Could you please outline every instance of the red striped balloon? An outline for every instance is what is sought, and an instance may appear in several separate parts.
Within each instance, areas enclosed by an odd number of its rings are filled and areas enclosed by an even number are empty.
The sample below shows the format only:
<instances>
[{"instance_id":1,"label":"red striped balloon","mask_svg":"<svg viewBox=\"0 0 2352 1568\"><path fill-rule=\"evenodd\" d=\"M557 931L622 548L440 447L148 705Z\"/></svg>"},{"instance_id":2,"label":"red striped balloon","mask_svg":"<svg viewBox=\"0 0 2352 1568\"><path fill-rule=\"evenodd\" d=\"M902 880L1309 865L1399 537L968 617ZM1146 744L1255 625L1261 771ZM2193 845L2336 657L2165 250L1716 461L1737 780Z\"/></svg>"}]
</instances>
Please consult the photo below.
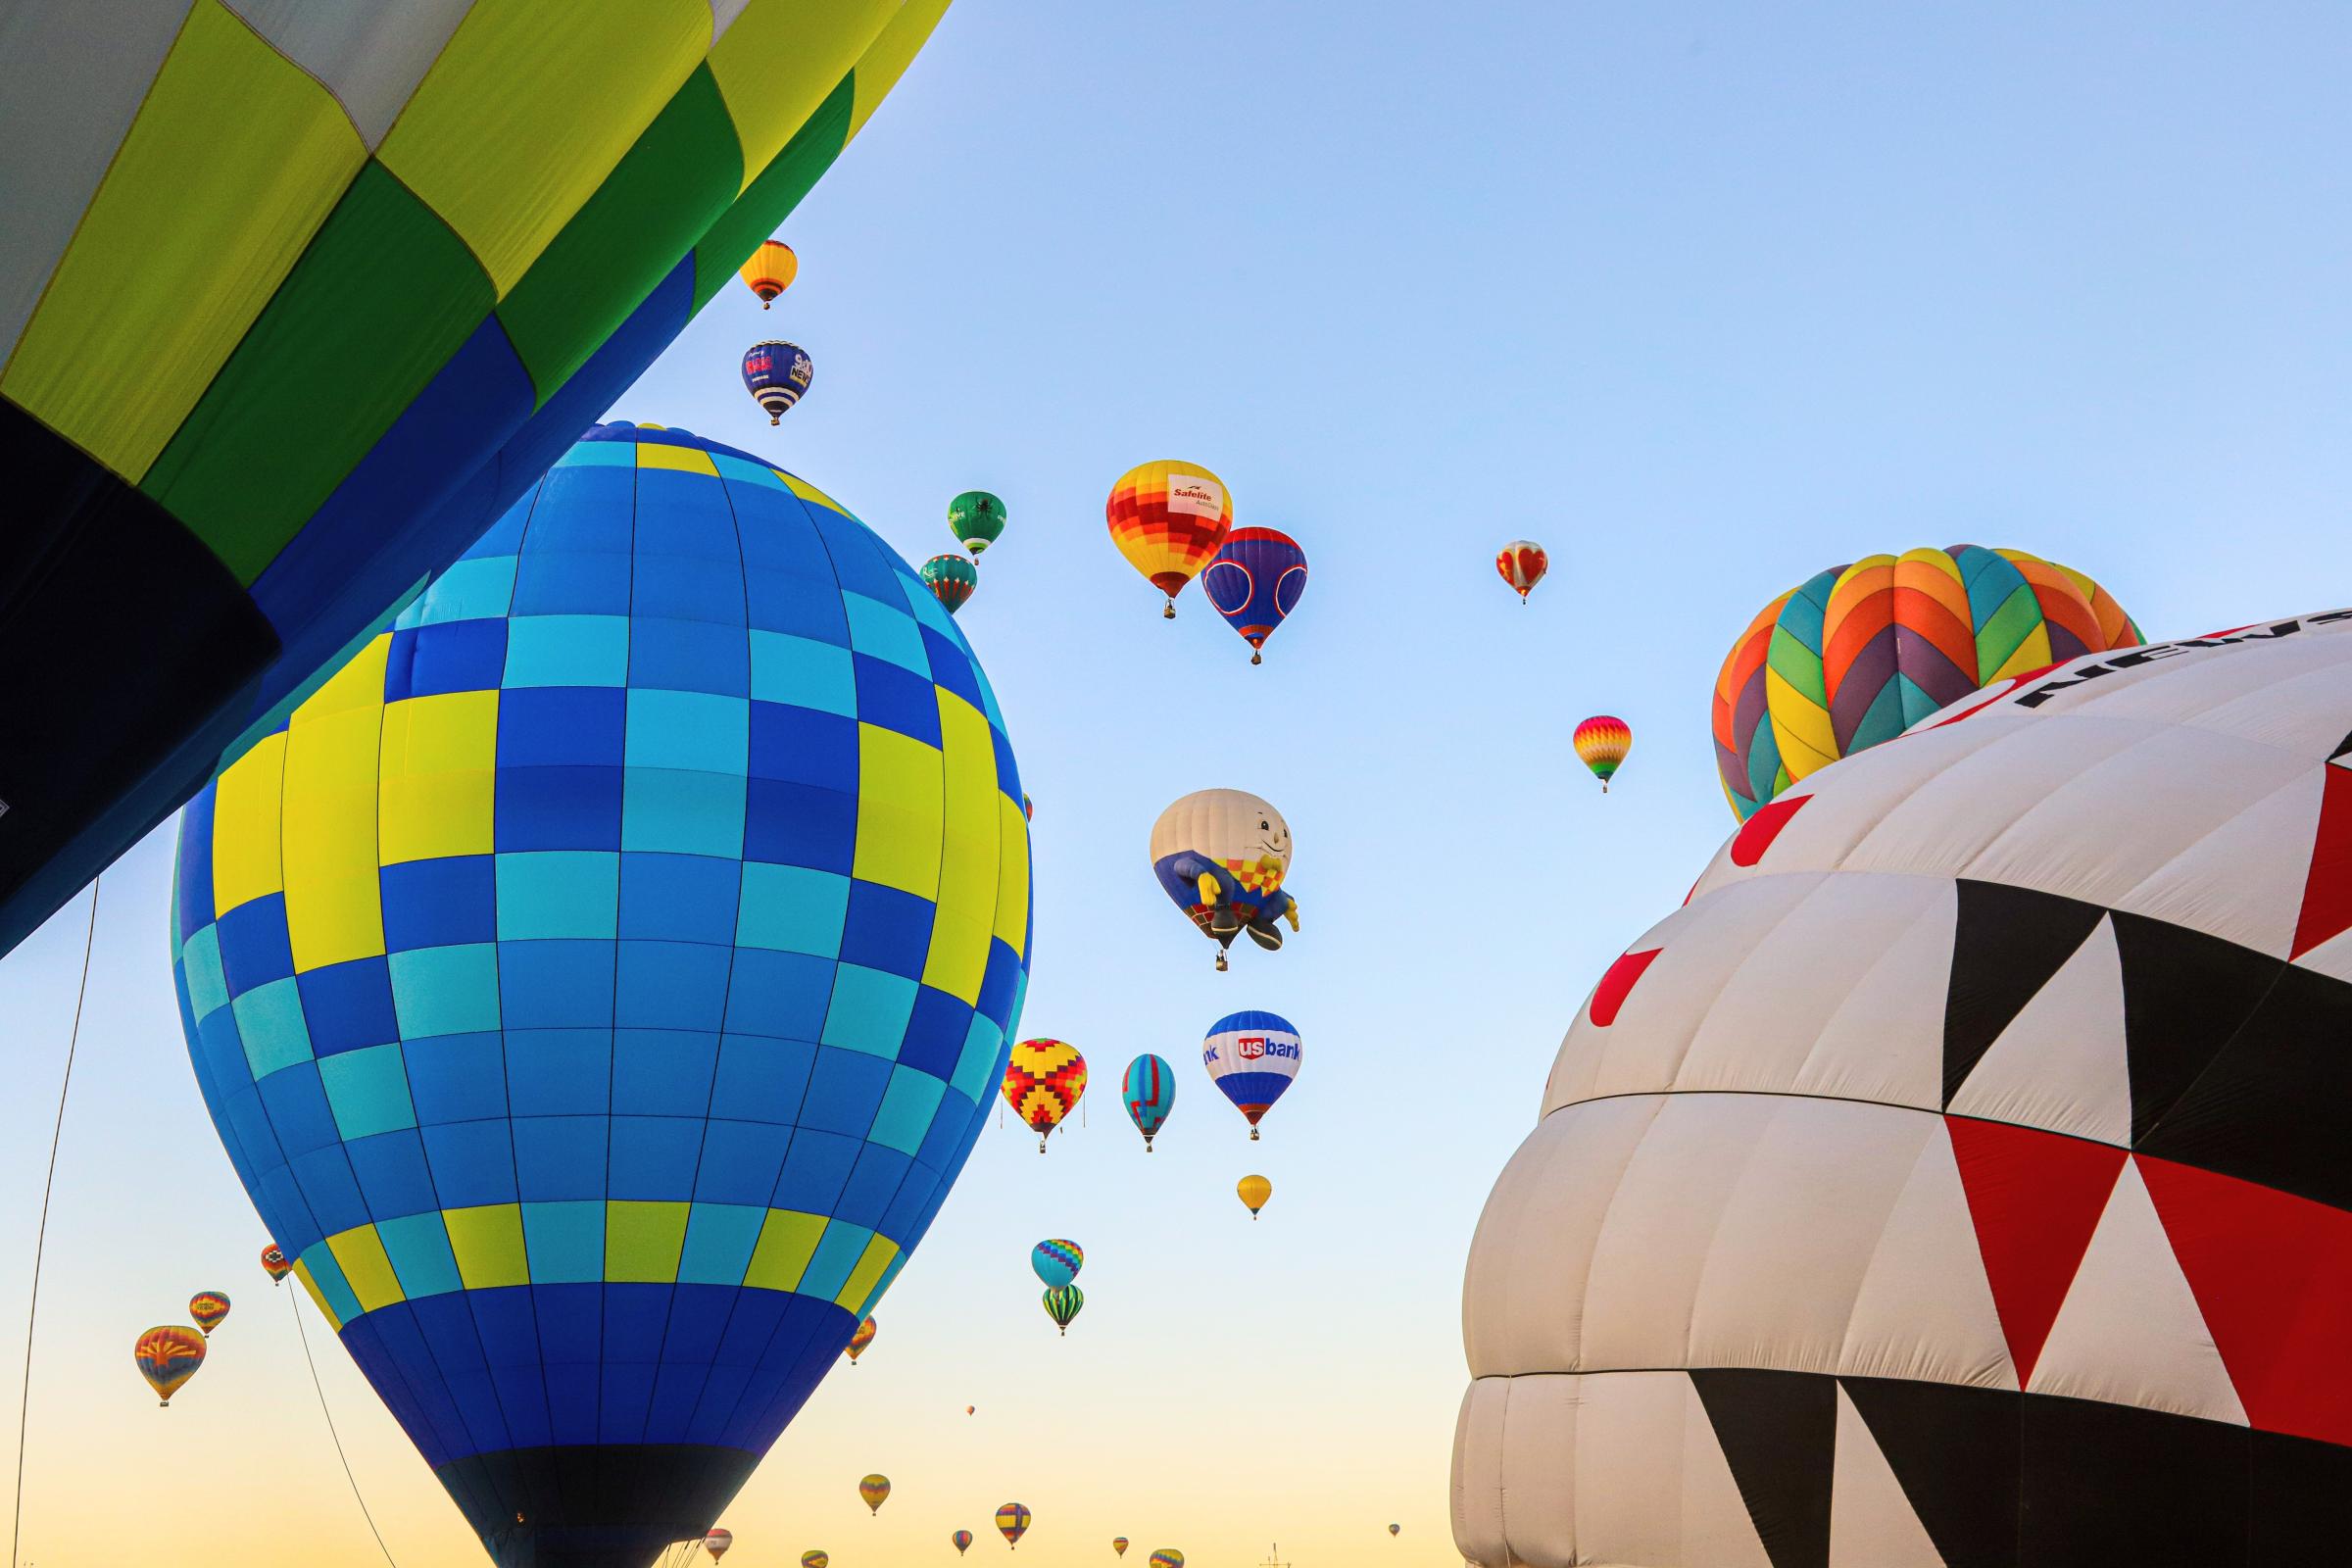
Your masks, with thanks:
<instances>
[{"instance_id":1,"label":"red striped balloon","mask_svg":"<svg viewBox=\"0 0 2352 1568\"><path fill-rule=\"evenodd\" d=\"M1603 794L1607 792L1608 782L1630 750L1632 735L1630 728L1622 719L1608 715L1595 715L1585 720L1577 726L1573 736L1573 746L1579 758L1601 783Z\"/></svg>"},{"instance_id":2,"label":"red striped balloon","mask_svg":"<svg viewBox=\"0 0 2352 1568\"><path fill-rule=\"evenodd\" d=\"M1518 592L1524 605L1531 590L1548 571L1548 557L1544 547L1534 541L1521 539L1505 544L1495 559L1496 569L1505 582Z\"/></svg>"}]
</instances>

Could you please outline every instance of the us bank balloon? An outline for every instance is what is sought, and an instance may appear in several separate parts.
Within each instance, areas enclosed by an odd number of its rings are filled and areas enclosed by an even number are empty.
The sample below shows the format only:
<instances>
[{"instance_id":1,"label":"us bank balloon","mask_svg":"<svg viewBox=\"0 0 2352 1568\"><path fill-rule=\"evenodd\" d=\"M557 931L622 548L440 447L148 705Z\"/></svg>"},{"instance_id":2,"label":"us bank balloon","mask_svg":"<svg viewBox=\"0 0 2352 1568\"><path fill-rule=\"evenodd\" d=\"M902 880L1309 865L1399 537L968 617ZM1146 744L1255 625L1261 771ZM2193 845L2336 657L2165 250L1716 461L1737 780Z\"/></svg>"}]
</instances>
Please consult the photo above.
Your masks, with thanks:
<instances>
[{"instance_id":1,"label":"us bank balloon","mask_svg":"<svg viewBox=\"0 0 2352 1568\"><path fill-rule=\"evenodd\" d=\"M760 460L681 431L613 423L592 430L384 634L372 639L182 813L174 966L198 1084L238 1175L306 1287L497 1561L642 1565L666 1544L702 1538L921 1240L980 1129L1021 1003L1028 939L1028 847L1012 752L983 673L954 623L898 558L835 500Z\"/></svg>"},{"instance_id":2,"label":"us bank balloon","mask_svg":"<svg viewBox=\"0 0 2352 1568\"><path fill-rule=\"evenodd\" d=\"M1248 1120L1250 1141L1258 1141L1260 1119L1293 1083L1302 1063L1302 1044L1297 1029L1282 1016L1257 1009L1229 1014L1211 1025L1202 1045L1202 1064L1217 1087Z\"/></svg>"},{"instance_id":3,"label":"us bank balloon","mask_svg":"<svg viewBox=\"0 0 2352 1568\"><path fill-rule=\"evenodd\" d=\"M1712 717L1718 768L1727 799L1740 819L1828 762L1890 739L1931 711L2014 675L2090 652L2128 647L2142 641L2135 624L2108 593L2088 576L2020 551L1959 545L1874 556L1820 571L1763 608L1733 645L1716 681Z\"/></svg>"},{"instance_id":4,"label":"us bank balloon","mask_svg":"<svg viewBox=\"0 0 2352 1568\"><path fill-rule=\"evenodd\" d=\"M8 829L0 834L0 949L3 953L264 733L539 478L662 350L831 165L924 43L946 0L888 6L467 4L157 4L9 6L0 65L9 150L0 236L0 432L12 569L0 598L0 662L42 675L0 696Z\"/></svg>"},{"instance_id":5,"label":"us bank balloon","mask_svg":"<svg viewBox=\"0 0 2352 1568\"><path fill-rule=\"evenodd\" d=\"M2321 1562L2342 1557L2352 1467L2352 610L2062 662L1928 715L1901 737L1825 767L1751 815L1706 866L1687 904L1629 944L1578 1009L1549 1074L1537 1123L1497 1180L1472 1244L1462 1301L1471 1383L1455 1433L1452 1530L1466 1559L1502 1563L1981 1565Z\"/></svg>"}]
</instances>

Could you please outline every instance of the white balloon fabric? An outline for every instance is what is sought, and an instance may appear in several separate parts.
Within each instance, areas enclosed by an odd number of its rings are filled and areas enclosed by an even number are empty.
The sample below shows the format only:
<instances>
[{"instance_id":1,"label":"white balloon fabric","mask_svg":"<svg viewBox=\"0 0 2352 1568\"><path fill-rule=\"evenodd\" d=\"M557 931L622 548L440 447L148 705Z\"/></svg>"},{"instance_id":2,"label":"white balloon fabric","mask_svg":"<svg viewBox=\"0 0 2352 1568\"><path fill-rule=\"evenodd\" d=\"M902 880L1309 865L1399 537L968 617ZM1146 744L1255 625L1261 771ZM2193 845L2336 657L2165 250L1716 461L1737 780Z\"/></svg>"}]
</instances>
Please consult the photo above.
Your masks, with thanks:
<instances>
[{"instance_id":1,"label":"white balloon fabric","mask_svg":"<svg viewBox=\"0 0 2352 1568\"><path fill-rule=\"evenodd\" d=\"M1466 1270L1463 1328L1473 1378L1456 1426L1452 1511L1457 1545L1472 1563L1712 1568L1918 1568L2113 1563L2266 1564L2347 1560L2352 1507L2352 610L2079 659L1963 700L1889 744L1835 763L1754 814L1717 855L1686 903L1614 962L1578 1014L1553 1063L1539 1121L1489 1198Z\"/></svg>"}]
</instances>

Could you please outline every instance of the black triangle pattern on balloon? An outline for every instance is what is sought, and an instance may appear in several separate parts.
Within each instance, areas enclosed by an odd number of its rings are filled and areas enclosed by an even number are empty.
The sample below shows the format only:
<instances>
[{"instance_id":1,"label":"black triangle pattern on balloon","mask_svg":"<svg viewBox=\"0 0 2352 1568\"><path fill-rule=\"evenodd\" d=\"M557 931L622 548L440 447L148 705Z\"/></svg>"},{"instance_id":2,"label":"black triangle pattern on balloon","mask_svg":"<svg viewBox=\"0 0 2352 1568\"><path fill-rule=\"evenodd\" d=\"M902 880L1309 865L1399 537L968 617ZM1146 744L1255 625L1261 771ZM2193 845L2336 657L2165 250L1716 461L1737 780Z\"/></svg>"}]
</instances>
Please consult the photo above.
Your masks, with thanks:
<instances>
[{"instance_id":1,"label":"black triangle pattern on balloon","mask_svg":"<svg viewBox=\"0 0 2352 1568\"><path fill-rule=\"evenodd\" d=\"M2012 1392L1896 1379L1849 1377L1839 1380L1947 1568L2015 1568L2018 1560L2018 1468L2020 1460L2022 1396Z\"/></svg>"},{"instance_id":2,"label":"black triangle pattern on balloon","mask_svg":"<svg viewBox=\"0 0 2352 1568\"><path fill-rule=\"evenodd\" d=\"M2132 1103L2132 1139L2135 1149L2245 1024L2286 966L2278 958L2188 928L2118 910L2113 917L2123 981L2127 1048Z\"/></svg>"},{"instance_id":3,"label":"black triangle pattern on balloon","mask_svg":"<svg viewBox=\"0 0 2352 1568\"><path fill-rule=\"evenodd\" d=\"M1835 1380L1825 1375L1750 1368L1693 1368L1689 1372L1751 1520L1774 1568L1829 1568L1837 1412Z\"/></svg>"},{"instance_id":4,"label":"black triangle pattern on balloon","mask_svg":"<svg viewBox=\"0 0 2352 1568\"><path fill-rule=\"evenodd\" d=\"M2106 911L2103 906L2021 887L1963 878L1956 881L1958 904L1943 1027L1943 1105L1947 1105L1997 1037L2083 943Z\"/></svg>"},{"instance_id":5,"label":"black triangle pattern on balloon","mask_svg":"<svg viewBox=\"0 0 2352 1568\"><path fill-rule=\"evenodd\" d=\"M2352 757L2352 734L2348 734L2345 738L2329 755L2328 761L2338 762Z\"/></svg>"}]
</instances>

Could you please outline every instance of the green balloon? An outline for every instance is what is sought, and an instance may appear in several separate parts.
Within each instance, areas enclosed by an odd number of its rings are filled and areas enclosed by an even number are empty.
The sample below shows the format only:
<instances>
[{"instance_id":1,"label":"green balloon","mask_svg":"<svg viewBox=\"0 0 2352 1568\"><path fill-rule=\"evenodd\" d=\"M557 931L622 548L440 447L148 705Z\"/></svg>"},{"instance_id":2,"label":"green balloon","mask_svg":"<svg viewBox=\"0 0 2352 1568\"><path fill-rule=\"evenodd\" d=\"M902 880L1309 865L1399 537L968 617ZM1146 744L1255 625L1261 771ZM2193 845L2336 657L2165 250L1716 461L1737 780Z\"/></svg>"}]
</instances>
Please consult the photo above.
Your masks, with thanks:
<instances>
[{"instance_id":1,"label":"green balloon","mask_svg":"<svg viewBox=\"0 0 2352 1568\"><path fill-rule=\"evenodd\" d=\"M973 490L958 494L951 503L948 518L952 530L958 543L976 557L1003 534L1006 519L1006 510L1002 500L991 492Z\"/></svg>"},{"instance_id":2,"label":"green balloon","mask_svg":"<svg viewBox=\"0 0 2352 1568\"><path fill-rule=\"evenodd\" d=\"M978 580L975 564L961 556L946 554L927 560L918 569L919 577L944 607L952 613L959 610L977 588Z\"/></svg>"}]
</instances>

